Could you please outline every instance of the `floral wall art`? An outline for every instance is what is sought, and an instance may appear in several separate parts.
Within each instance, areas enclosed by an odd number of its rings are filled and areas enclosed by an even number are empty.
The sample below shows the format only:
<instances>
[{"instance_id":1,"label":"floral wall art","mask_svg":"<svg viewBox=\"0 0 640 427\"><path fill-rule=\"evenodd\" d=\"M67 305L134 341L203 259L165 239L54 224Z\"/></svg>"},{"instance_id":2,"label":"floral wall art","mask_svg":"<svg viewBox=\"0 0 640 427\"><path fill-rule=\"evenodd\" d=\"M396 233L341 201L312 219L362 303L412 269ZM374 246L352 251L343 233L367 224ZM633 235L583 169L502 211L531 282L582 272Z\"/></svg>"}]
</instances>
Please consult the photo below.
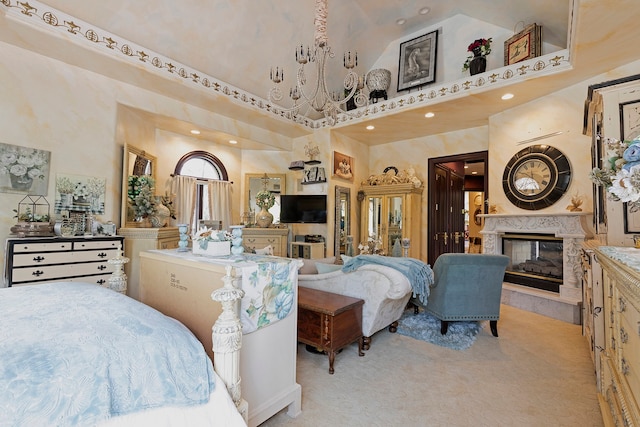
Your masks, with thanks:
<instances>
[{"instance_id":1,"label":"floral wall art","mask_svg":"<svg viewBox=\"0 0 640 427\"><path fill-rule=\"evenodd\" d=\"M51 152L32 148L2 143L0 143L0 192L13 193L18 193L47 196Z\"/></svg>"},{"instance_id":2,"label":"floral wall art","mask_svg":"<svg viewBox=\"0 0 640 427\"><path fill-rule=\"evenodd\" d=\"M55 213L62 213L62 211L75 211L88 212L94 214L105 214L104 204L106 185L106 179L98 177L90 177L73 175L57 174L56 179Z\"/></svg>"}]
</instances>

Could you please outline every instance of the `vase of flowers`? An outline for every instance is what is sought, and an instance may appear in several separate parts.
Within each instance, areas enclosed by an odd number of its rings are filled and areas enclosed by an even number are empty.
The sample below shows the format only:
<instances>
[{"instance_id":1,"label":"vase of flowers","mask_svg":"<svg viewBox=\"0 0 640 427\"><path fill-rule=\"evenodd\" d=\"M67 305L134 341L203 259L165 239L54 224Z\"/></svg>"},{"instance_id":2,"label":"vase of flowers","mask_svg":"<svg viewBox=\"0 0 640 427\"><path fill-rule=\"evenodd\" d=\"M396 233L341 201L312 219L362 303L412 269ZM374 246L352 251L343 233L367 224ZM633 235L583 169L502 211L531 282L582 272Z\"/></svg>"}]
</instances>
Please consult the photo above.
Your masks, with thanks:
<instances>
[{"instance_id":1,"label":"vase of flowers","mask_svg":"<svg viewBox=\"0 0 640 427\"><path fill-rule=\"evenodd\" d=\"M272 224L273 220L273 216L268 210L275 205L275 196L269 191L263 188L256 196L256 205L262 209L256 214L256 223L259 227L263 228L267 228Z\"/></svg>"},{"instance_id":2,"label":"vase of flowers","mask_svg":"<svg viewBox=\"0 0 640 427\"><path fill-rule=\"evenodd\" d=\"M486 56L491 53L491 46L492 38L483 39L477 39L469 45L467 51L472 53L472 55L468 57L463 65L463 71L469 70L470 74L473 75L486 71Z\"/></svg>"},{"instance_id":3,"label":"vase of flowers","mask_svg":"<svg viewBox=\"0 0 640 427\"><path fill-rule=\"evenodd\" d=\"M151 176L128 176L128 203L131 209L136 222L145 227L151 227L150 217L156 214L157 210L157 200L154 194L154 187L155 183Z\"/></svg>"},{"instance_id":4,"label":"vase of flowers","mask_svg":"<svg viewBox=\"0 0 640 427\"><path fill-rule=\"evenodd\" d=\"M622 141L612 138L605 138L603 146L605 151L603 158L603 169L595 168L590 172L589 177L596 185L604 187L612 200L624 202L628 203L629 210L632 212L640 210L640 135L633 140L628 140Z\"/></svg>"}]
</instances>

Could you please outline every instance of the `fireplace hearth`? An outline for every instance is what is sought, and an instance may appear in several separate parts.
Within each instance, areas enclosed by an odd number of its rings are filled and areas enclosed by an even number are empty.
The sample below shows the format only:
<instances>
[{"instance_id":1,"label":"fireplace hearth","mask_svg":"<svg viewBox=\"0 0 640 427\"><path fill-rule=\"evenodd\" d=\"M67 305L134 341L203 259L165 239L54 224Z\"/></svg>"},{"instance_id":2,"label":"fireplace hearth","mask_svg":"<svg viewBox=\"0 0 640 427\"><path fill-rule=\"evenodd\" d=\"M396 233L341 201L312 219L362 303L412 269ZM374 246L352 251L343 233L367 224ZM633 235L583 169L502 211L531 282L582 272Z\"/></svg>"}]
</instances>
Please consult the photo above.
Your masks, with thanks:
<instances>
[{"instance_id":1,"label":"fireplace hearth","mask_svg":"<svg viewBox=\"0 0 640 427\"><path fill-rule=\"evenodd\" d=\"M544 290L558 293L563 280L563 240L552 235L530 234L504 234L502 238L502 253L510 257L511 261L506 270L505 281Z\"/></svg>"}]
</instances>

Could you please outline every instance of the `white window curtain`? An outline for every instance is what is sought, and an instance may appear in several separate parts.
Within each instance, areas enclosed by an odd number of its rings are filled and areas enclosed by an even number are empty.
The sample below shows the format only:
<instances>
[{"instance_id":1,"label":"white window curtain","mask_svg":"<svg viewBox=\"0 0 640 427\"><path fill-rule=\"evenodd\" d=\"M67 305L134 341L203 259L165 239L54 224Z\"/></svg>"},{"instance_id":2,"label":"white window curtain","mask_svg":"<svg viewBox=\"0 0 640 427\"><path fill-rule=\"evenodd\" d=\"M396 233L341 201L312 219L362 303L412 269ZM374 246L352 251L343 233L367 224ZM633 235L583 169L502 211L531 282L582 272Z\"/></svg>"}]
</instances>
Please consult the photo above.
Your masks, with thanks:
<instances>
[{"instance_id":1,"label":"white window curtain","mask_svg":"<svg viewBox=\"0 0 640 427\"><path fill-rule=\"evenodd\" d=\"M209 211L211 215L211 220L217 220L222 222L222 229L227 230L231 224L231 182L225 181L209 180L207 187L209 198Z\"/></svg>"},{"instance_id":2,"label":"white window curtain","mask_svg":"<svg viewBox=\"0 0 640 427\"><path fill-rule=\"evenodd\" d=\"M176 219L178 224L188 224L191 231L195 230L192 221L194 214L196 199L196 178L188 176L183 176L177 175L172 178L171 185L171 193L175 195L175 199Z\"/></svg>"}]
</instances>

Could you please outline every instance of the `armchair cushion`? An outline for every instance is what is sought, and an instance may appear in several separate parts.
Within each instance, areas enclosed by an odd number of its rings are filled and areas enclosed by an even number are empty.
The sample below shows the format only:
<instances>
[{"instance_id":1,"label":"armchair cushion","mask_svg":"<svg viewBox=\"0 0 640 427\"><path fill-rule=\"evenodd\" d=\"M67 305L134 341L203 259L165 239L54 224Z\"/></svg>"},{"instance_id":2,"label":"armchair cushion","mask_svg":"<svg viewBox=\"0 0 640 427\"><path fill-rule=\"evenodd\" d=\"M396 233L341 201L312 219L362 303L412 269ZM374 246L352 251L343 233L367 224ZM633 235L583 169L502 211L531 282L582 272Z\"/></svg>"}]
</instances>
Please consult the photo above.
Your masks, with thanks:
<instances>
[{"instance_id":1,"label":"armchair cushion","mask_svg":"<svg viewBox=\"0 0 640 427\"><path fill-rule=\"evenodd\" d=\"M328 273L330 272L339 270L343 267L342 266L337 264L327 264L318 262L317 261L315 265L319 275L320 274Z\"/></svg>"},{"instance_id":2,"label":"armchair cushion","mask_svg":"<svg viewBox=\"0 0 640 427\"><path fill-rule=\"evenodd\" d=\"M317 274L318 272L316 265L316 263L334 264L336 259L334 255L334 257L330 257L318 259L303 259L303 266L298 270L299 274Z\"/></svg>"}]
</instances>

